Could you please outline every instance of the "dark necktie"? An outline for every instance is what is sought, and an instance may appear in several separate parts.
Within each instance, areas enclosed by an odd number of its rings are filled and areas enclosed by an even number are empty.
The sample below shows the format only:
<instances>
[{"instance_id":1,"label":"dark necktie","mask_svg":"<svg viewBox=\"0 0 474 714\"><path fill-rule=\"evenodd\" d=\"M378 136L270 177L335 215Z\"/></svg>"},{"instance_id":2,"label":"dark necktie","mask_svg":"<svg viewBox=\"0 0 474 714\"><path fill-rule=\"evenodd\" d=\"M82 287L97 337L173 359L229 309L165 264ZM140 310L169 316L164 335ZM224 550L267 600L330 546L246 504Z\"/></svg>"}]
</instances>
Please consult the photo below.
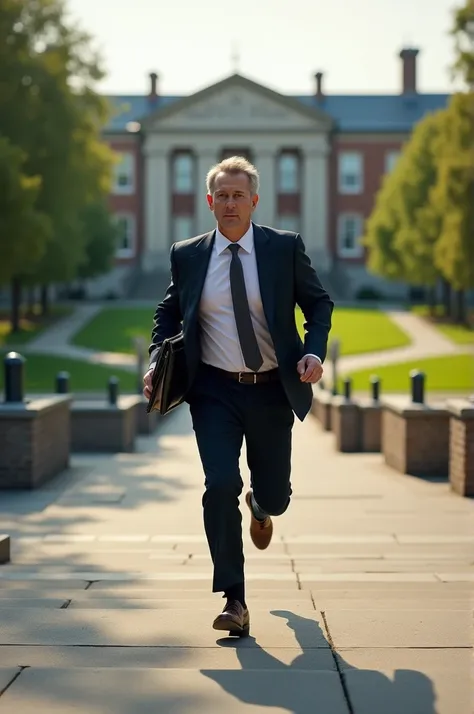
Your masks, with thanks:
<instances>
[{"instance_id":1,"label":"dark necktie","mask_svg":"<svg viewBox=\"0 0 474 714\"><path fill-rule=\"evenodd\" d=\"M232 257L230 268L230 282L233 305L238 334L244 361L247 367L256 373L263 364L263 359L257 341L251 318L241 260L238 254L240 246L235 243L229 246Z\"/></svg>"}]
</instances>

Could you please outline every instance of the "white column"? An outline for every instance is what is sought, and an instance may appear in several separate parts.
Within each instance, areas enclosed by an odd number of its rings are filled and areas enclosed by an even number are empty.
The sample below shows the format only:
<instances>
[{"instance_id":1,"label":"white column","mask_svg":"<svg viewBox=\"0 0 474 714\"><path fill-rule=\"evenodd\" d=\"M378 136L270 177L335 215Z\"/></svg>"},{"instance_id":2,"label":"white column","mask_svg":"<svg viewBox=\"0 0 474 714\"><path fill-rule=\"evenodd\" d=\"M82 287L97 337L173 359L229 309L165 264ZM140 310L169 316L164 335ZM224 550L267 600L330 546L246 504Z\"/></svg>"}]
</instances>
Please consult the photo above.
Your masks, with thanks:
<instances>
[{"instance_id":1,"label":"white column","mask_svg":"<svg viewBox=\"0 0 474 714\"><path fill-rule=\"evenodd\" d=\"M145 179L145 246L143 268L149 272L161 264L168 256L170 245L170 194L168 153L155 151L146 154Z\"/></svg>"},{"instance_id":2,"label":"white column","mask_svg":"<svg viewBox=\"0 0 474 714\"><path fill-rule=\"evenodd\" d=\"M254 219L256 223L270 226L279 227L275 224L276 218L276 185L275 178L276 174L275 157L275 153L270 150L256 150L255 155L255 164L260 176L259 203L254 214Z\"/></svg>"},{"instance_id":3,"label":"white column","mask_svg":"<svg viewBox=\"0 0 474 714\"><path fill-rule=\"evenodd\" d=\"M319 267L325 270L329 268L328 233L328 180L327 157L324 151L306 150L304 158L304 170L303 199L302 214L303 218L302 225L302 235L309 254L313 256L317 262Z\"/></svg>"},{"instance_id":4,"label":"white column","mask_svg":"<svg viewBox=\"0 0 474 714\"><path fill-rule=\"evenodd\" d=\"M212 230L215 226L215 219L208 206L206 196L206 177L209 170L217 161L217 154L216 149L211 147L198 150L197 157L196 178L197 176L196 191L196 233L199 234Z\"/></svg>"}]
</instances>

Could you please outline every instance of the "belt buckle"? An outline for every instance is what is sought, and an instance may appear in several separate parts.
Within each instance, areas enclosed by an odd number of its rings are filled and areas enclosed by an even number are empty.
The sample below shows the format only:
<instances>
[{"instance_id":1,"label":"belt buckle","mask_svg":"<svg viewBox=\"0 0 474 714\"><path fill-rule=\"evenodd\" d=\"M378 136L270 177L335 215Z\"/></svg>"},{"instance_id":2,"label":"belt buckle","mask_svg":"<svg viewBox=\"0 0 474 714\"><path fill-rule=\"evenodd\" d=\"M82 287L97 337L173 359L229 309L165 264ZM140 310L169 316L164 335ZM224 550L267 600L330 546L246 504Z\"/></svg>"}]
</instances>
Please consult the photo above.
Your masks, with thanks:
<instances>
[{"instance_id":1,"label":"belt buckle","mask_svg":"<svg viewBox=\"0 0 474 714\"><path fill-rule=\"evenodd\" d=\"M242 378L244 374L249 374L244 372L239 372L238 375L238 382L240 383L244 383ZM253 375L253 384L256 384L257 382L257 375L255 372Z\"/></svg>"}]
</instances>

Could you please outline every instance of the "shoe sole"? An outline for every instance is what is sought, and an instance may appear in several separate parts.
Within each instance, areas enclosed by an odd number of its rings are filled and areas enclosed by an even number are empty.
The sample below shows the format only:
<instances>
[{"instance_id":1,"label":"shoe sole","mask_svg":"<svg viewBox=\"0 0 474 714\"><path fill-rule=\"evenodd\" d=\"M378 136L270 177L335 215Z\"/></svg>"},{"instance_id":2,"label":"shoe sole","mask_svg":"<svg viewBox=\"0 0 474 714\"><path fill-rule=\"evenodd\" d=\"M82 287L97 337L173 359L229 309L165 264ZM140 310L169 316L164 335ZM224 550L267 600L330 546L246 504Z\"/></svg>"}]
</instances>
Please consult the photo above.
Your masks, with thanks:
<instances>
[{"instance_id":1,"label":"shoe sole","mask_svg":"<svg viewBox=\"0 0 474 714\"><path fill-rule=\"evenodd\" d=\"M233 623L229 621L221 621L213 624L213 628L217 631L228 631L229 636L241 637L241 638L249 636L250 629L250 625L245 625L242 629L237 623Z\"/></svg>"}]
</instances>

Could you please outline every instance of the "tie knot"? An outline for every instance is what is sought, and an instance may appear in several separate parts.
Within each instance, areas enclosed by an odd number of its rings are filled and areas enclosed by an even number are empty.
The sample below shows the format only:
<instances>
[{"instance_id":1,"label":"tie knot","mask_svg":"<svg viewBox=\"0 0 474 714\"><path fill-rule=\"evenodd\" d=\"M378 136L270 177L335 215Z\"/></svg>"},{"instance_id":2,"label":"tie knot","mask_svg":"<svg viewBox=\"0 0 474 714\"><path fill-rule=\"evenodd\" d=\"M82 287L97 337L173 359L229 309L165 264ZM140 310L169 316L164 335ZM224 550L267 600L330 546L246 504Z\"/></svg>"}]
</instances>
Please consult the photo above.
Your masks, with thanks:
<instances>
[{"instance_id":1,"label":"tie knot","mask_svg":"<svg viewBox=\"0 0 474 714\"><path fill-rule=\"evenodd\" d=\"M232 243L228 248L230 252L231 252L234 257L235 254L235 257L238 253L240 249L240 245L237 243Z\"/></svg>"}]
</instances>

